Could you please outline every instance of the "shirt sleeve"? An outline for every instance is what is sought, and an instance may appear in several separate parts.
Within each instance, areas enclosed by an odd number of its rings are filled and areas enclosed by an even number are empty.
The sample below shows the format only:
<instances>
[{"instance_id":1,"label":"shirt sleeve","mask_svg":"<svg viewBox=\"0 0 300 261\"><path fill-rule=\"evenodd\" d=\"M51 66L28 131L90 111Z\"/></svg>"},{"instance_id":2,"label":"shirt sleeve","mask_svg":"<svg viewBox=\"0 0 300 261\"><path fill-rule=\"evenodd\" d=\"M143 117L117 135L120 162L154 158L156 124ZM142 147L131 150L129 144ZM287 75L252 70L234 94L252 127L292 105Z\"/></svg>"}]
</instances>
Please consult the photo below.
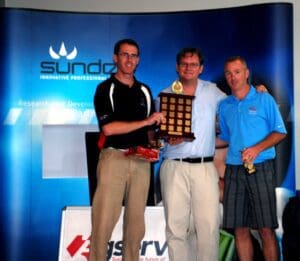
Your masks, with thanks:
<instances>
[{"instance_id":1,"label":"shirt sleeve","mask_svg":"<svg viewBox=\"0 0 300 261\"><path fill-rule=\"evenodd\" d=\"M98 123L100 130L102 126L113 121L113 111L109 96L107 89L110 89L100 85L99 85L96 90L94 97L94 106L96 115L98 122Z\"/></svg>"},{"instance_id":2,"label":"shirt sleeve","mask_svg":"<svg viewBox=\"0 0 300 261\"><path fill-rule=\"evenodd\" d=\"M224 106L221 101L218 107L217 114L217 118L218 128L219 132L218 137L222 140L226 142L229 142L229 128L228 128L226 123L224 119Z\"/></svg>"},{"instance_id":3,"label":"shirt sleeve","mask_svg":"<svg viewBox=\"0 0 300 261\"><path fill-rule=\"evenodd\" d=\"M270 132L276 132L283 133L287 133L287 131L281 114L279 110L279 108L275 100L270 94L266 93L265 94L265 103L268 104L268 112L269 124Z\"/></svg>"}]
</instances>

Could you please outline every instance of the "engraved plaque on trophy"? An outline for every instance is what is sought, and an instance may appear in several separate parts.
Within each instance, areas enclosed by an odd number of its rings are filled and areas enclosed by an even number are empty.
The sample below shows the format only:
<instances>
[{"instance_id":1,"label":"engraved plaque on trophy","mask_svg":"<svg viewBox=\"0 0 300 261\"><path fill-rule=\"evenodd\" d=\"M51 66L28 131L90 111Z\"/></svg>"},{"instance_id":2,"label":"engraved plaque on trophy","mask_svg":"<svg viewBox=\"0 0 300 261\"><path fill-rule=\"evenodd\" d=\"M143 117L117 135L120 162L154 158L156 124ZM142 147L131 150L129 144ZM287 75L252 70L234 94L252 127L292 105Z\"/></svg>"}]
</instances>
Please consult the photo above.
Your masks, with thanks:
<instances>
[{"instance_id":1,"label":"engraved plaque on trophy","mask_svg":"<svg viewBox=\"0 0 300 261\"><path fill-rule=\"evenodd\" d=\"M182 90L182 86L179 81L175 81L172 85L172 91L175 93L163 93L163 92L159 94L160 100L160 111L165 115L166 121L160 125L160 128L158 133L159 137L166 139L173 137L181 137L187 141L191 141L195 139L194 135L191 130L192 126L192 101L194 98L194 96L186 95L181 94Z\"/></svg>"}]
</instances>

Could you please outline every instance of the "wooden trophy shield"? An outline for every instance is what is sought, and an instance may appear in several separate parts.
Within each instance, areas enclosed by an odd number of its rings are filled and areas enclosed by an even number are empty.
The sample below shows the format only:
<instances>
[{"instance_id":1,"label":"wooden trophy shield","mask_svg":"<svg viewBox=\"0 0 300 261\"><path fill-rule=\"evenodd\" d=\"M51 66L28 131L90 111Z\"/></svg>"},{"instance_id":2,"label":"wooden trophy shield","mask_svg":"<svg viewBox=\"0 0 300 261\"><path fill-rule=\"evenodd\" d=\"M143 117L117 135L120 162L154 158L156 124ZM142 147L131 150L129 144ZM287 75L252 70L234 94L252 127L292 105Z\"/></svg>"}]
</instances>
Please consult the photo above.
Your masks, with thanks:
<instances>
[{"instance_id":1,"label":"wooden trophy shield","mask_svg":"<svg viewBox=\"0 0 300 261\"><path fill-rule=\"evenodd\" d=\"M166 119L166 122L161 124L160 128L158 133L159 137L167 140L171 137L182 137L186 141L191 141L195 139L194 135L191 130L192 126L192 101L194 98L194 96L186 95L175 93L163 93L163 92L159 94L160 100L160 110L164 115Z\"/></svg>"}]
</instances>

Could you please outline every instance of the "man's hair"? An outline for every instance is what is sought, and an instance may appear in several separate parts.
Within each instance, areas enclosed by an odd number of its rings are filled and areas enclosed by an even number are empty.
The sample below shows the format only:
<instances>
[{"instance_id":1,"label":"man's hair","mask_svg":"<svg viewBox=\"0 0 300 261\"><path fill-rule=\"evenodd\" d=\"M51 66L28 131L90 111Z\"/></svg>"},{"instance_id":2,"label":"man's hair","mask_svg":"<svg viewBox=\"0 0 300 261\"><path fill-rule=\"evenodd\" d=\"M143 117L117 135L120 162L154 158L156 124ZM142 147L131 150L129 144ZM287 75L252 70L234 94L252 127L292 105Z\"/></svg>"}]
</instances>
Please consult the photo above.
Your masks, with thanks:
<instances>
[{"instance_id":1,"label":"man's hair","mask_svg":"<svg viewBox=\"0 0 300 261\"><path fill-rule=\"evenodd\" d=\"M177 54L176 58L176 62L178 66L183 58L187 56L191 56L195 55L198 56L200 64L201 65L203 65L204 61L204 58L202 53L200 49L192 47L188 47L181 49L181 51Z\"/></svg>"},{"instance_id":2,"label":"man's hair","mask_svg":"<svg viewBox=\"0 0 300 261\"><path fill-rule=\"evenodd\" d=\"M244 65L245 69L249 70L248 67L246 60L241 56L232 56L228 58L227 58L224 64L224 68L228 63L232 62L239 61ZM248 76L247 83L250 84L251 82L251 75L249 72L249 78Z\"/></svg>"},{"instance_id":3,"label":"man's hair","mask_svg":"<svg viewBox=\"0 0 300 261\"><path fill-rule=\"evenodd\" d=\"M236 61L240 61L245 67L246 69L248 68L246 60L242 57L240 56L233 56L229 57L228 59L226 59L225 63L225 67L228 63Z\"/></svg>"},{"instance_id":4,"label":"man's hair","mask_svg":"<svg viewBox=\"0 0 300 261\"><path fill-rule=\"evenodd\" d=\"M126 39L122 39L117 42L116 43L114 47L114 53L116 56L119 52L121 47L121 45L126 44L134 46L137 48L138 54L139 56L139 47L136 41L132 39L128 39L130 38Z\"/></svg>"}]
</instances>

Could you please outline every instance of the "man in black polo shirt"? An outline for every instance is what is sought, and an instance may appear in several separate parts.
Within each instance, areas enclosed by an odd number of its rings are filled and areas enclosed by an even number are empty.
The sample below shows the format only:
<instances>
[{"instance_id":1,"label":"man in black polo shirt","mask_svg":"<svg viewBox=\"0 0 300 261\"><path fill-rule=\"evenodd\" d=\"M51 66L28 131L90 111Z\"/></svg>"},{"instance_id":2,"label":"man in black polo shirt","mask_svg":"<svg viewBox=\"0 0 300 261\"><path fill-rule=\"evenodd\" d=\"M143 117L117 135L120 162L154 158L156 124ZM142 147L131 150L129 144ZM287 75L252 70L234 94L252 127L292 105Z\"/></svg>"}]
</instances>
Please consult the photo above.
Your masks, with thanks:
<instances>
[{"instance_id":1,"label":"man in black polo shirt","mask_svg":"<svg viewBox=\"0 0 300 261\"><path fill-rule=\"evenodd\" d=\"M134 261L139 259L139 247L145 231L144 216L150 181L150 165L148 161L125 155L128 149L149 144L149 131L153 130L153 126L161 123L164 118L162 113L154 112L154 105L152 95L148 86L136 80L134 73L139 61L139 46L133 39L124 39L115 43L113 59L117 67L117 72L98 86L94 98L94 104L100 130L102 134L100 141L102 147L97 168L97 188L93 199L92 210L92 232L90 252L90 261L107 261L107 244L111 236L114 227L119 218L123 200L125 204L123 227L123 261Z\"/></svg>"}]
</instances>

